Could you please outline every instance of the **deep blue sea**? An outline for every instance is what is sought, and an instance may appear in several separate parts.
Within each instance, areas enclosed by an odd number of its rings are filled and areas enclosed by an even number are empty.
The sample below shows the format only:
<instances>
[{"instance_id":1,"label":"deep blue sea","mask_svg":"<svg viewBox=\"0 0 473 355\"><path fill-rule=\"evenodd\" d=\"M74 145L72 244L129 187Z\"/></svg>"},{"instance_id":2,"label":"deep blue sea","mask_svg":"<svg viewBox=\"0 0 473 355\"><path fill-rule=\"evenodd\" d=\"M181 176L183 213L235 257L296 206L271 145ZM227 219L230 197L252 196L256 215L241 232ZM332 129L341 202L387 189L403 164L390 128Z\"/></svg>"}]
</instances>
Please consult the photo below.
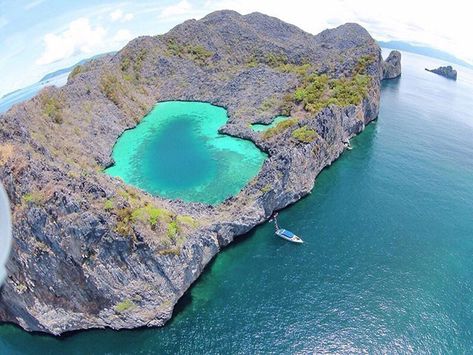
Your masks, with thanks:
<instances>
[{"instance_id":1,"label":"deep blue sea","mask_svg":"<svg viewBox=\"0 0 473 355\"><path fill-rule=\"evenodd\" d=\"M458 66L458 82L451 81L423 70L446 63L404 52L402 78L383 83L380 118L352 141L353 148L320 175L311 195L280 213L280 224L300 235L306 242L302 245L295 245L273 236L273 227L268 224L260 226L219 254L177 306L173 319L164 328L127 331L93 330L59 338L29 334L9 325L0 326L0 354L154 354L355 353L473 353L473 72Z\"/></svg>"}]
</instances>

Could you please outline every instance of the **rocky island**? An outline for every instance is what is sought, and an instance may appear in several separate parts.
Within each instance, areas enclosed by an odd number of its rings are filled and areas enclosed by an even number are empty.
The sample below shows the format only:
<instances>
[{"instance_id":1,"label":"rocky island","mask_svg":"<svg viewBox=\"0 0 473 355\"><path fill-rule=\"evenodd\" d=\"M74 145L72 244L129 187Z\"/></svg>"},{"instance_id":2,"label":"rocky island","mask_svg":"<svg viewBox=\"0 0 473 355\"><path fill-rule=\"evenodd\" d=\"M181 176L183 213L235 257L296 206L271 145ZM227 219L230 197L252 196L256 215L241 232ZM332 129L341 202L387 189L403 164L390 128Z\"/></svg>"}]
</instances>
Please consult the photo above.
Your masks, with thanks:
<instances>
[{"instance_id":1,"label":"rocky island","mask_svg":"<svg viewBox=\"0 0 473 355\"><path fill-rule=\"evenodd\" d=\"M401 54L398 50L393 50L386 59L383 63L382 67L383 71L383 78L386 79L393 79L399 77L401 74Z\"/></svg>"},{"instance_id":2,"label":"rocky island","mask_svg":"<svg viewBox=\"0 0 473 355\"><path fill-rule=\"evenodd\" d=\"M456 80L457 78L457 71L452 68L452 66L448 65L450 66L442 66L435 69L431 69L425 68L425 70L439 75L449 79Z\"/></svg>"},{"instance_id":3,"label":"rocky island","mask_svg":"<svg viewBox=\"0 0 473 355\"><path fill-rule=\"evenodd\" d=\"M218 11L198 20L186 21L163 35L139 37L118 52L76 67L63 88L48 87L27 102L15 106L0 117L0 178L12 202L14 245L7 267L7 280L0 292L0 321L14 323L29 331L38 331L56 335L75 330L106 327L117 329L164 325L171 317L174 305L218 252L237 237L266 221L273 212L294 203L310 192L320 171L339 157L346 147L344 143L378 116L381 80L388 77L379 47L366 30L356 24L349 23L314 36L275 18L258 13L243 16L233 11ZM229 119L220 132L251 141L268 156L257 176L236 195L217 205L170 200L149 194L103 173L113 162L111 156L114 143L124 131L137 125L156 103L169 100L203 101L227 108ZM281 113L292 117L263 132L255 132L250 128L253 123L268 123Z\"/></svg>"}]
</instances>

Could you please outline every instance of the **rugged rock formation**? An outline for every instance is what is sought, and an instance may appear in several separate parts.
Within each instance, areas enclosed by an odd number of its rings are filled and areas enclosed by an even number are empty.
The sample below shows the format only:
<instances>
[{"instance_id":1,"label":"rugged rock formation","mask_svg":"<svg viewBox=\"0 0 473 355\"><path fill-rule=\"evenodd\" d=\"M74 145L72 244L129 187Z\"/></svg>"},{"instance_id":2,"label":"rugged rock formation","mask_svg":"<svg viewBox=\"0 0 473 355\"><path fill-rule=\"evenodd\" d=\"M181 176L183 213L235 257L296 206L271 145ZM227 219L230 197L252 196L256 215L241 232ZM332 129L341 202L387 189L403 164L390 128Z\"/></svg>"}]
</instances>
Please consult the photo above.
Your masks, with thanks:
<instances>
[{"instance_id":1,"label":"rugged rock formation","mask_svg":"<svg viewBox=\"0 0 473 355\"><path fill-rule=\"evenodd\" d=\"M256 13L243 16L233 11L219 11L199 20L189 20L161 36L137 38L116 54L100 58L75 69L64 88L47 88L29 102L15 106L0 118L0 177L13 204L14 246L9 264L7 280L0 293L0 320L18 324L25 329L56 334L79 329L106 327L115 329L162 325L171 317L174 305L219 250L235 238L268 219L274 210L281 209L309 193L319 172L338 158L345 148L344 143L378 115L383 65L379 47L366 30L355 24L347 24L313 36L277 19ZM136 125L158 100L201 100L228 108L229 120L221 132L251 140L269 155L260 173L237 195L216 206L167 200L152 196L104 174L103 169L110 164L113 144L123 131ZM294 119L264 134L252 132L249 123L268 122L279 113L290 113Z\"/></svg>"},{"instance_id":2,"label":"rugged rock formation","mask_svg":"<svg viewBox=\"0 0 473 355\"><path fill-rule=\"evenodd\" d=\"M457 78L457 71L452 68L452 66L441 66L441 67L434 69L429 69L425 68L425 70L436 74L440 75L449 79L456 80Z\"/></svg>"},{"instance_id":3,"label":"rugged rock formation","mask_svg":"<svg viewBox=\"0 0 473 355\"><path fill-rule=\"evenodd\" d=\"M383 63L382 68L383 75L382 73L382 78L385 79L391 79L399 77L401 74L401 54L399 51L393 50L389 55L385 61Z\"/></svg>"}]
</instances>

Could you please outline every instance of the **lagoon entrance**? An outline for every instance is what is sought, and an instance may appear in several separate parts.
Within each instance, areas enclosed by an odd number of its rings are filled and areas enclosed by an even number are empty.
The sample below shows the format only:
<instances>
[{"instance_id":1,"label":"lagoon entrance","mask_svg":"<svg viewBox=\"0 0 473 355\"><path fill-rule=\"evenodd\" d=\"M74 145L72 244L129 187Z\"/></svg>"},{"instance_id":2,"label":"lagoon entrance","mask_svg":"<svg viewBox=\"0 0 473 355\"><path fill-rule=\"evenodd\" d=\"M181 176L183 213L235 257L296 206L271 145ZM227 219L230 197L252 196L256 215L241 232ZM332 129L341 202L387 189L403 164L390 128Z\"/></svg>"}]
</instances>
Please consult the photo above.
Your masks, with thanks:
<instances>
[{"instance_id":1,"label":"lagoon entrance","mask_svg":"<svg viewBox=\"0 0 473 355\"><path fill-rule=\"evenodd\" d=\"M114 165L106 170L108 174L121 178L127 183L135 186L155 195L172 199L181 199L188 202L199 202L213 204L221 202L230 196L235 195L259 172L266 157L253 143L218 133L218 129L225 124L228 118L225 109L207 103L195 102L170 101L157 104L138 126L125 132L117 141L113 151Z\"/></svg>"}]
</instances>

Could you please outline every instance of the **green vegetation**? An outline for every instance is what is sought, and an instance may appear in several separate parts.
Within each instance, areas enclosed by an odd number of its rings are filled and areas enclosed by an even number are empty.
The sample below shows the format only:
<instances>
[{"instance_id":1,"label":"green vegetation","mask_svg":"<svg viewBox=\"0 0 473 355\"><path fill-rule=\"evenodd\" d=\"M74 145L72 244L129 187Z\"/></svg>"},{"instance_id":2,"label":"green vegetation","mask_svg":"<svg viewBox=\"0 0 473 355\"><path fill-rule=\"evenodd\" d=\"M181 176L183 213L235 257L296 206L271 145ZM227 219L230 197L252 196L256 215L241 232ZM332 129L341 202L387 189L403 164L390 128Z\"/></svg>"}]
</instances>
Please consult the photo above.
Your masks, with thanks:
<instances>
[{"instance_id":1,"label":"green vegetation","mask_svg":"<svg viewBox=\"0 0 473 355\"><path fill-rule=\"evenodd\" d=\"M306 126L297 129L292 132L292 137L303 143L310 143L314 141L318 136L318 133L314 130Z\"/></svg>"},{"instance_id":2,"label":"green vegetation","mask_svg":"<svg viewBox=\"0 0 473 355\"><path fill-rule=\"evenodd\" d=\"M63 106L62 102L55 96L53 96L48 93L44 93L41 97L42 104L43 108L43 114L54 121L55 123L59 124L63 123L63 116L62 112Z\"/></svg>"},{"instance_id":3,"label":"green vegetation","mask_svg":"<svg viewBox=\"0 0 473 355\"><path fill-rule=\"evenodd\" d=\"M114 206L113 205L113 201L109 199L104 202L104 208L107 212L108 211L112 210Z\"/></svg>"},{"instance_id":4,"label":"green vegetation","mask_svg":"<svg viewBox=\"0 0 473 355\"><path fill-rule=\"evenodd\" d=\"M121 83L116 76L110 73L106 73L101 76L100 82L100 89L104 95L116 105L120 107L120 100L121 94L125 91Z\"/></svg>"},{"instance_id":5,"label":"green vegetation","mask_svg":"<svg viewBox=\"0 0 473 355\"><path fill-rule=\"evenodd\" d=\"M117 222L115 228L115 232L123 236L132 235L132 215L133 211L132 209L128 207L124 207L115 211L116 213L117 218Z\"/></svg>"},{"instance_id":6,"label":"green vegetation","mask_svg":"<svg viewBox=\"0 0 473 355\"><path fill-rule=\"evenodd\" d=\"M287 73L292 73L297 75L301 77L303 77L307 76L311 69L311 65L307 63L299 65L295 64L287 63L286 64L280 65L277 69L282 72Z\"/></svg>"},{"instance_id":7,"label":"green vegetation","mask_svg":"<svg viewBox=\"0 0 473 355\"><path fill-rule=\"evenodd\" d=\"M214 53L210 51L204 47L200 45L183 44L178 42L174 39L169 39L167 43L167 55L173 56L177 56L181 58L188 58L196 62L197 64L202 65L207 64L208 60Z\"/></svg>"},{"instance_id":8,"label":"green vegetation","mask_svg":"<svg viewBox=\"0 0 473 355\"><path fill-rule=\"evenodd\" d=\"M114 310L118 313L122 313L128 310L135 308L136 306L133 301L129 299L125 299L124 301L120 302L115 305Z\"/></svg>"},{"instance_id":9,"label":"green vegetation","mask_svg":"<svg viewBox=\"0 0 473 355\"><path fill-rule=\"evenodd\" d=\"M186 215L178 215L176 218L176 220L179 226L188 225L186 226L196 227L199 225L198 221L196 221L193 217Z\"/></svg>"},{"instance_id":10,"label":"green vegetation","mask_svg":"<svg viewBox=\"0 0 473 355\"><path fill-rule=\"evenodd\" d=\"M157 208L150 205L145 206L140 208L135 209L132 213L131 217L133 222L142 221L148 223L151 227L155 227L158 223L158 222L169 223L173 217L171 213L163 208Z\"/></svg>"},{"instance_id":11,"label":"green vegetation","mask_svg":"<svg viewBox=\"0 0 473 355\"><path fill-rule=\"evenodd\" d=\"M125 56L125 57L122 58L120 63L120 67L123 72L125 72L130 68L130 64L131 64L130 58Z\"/></svg>"},{"instance_id":12,"label":"green vegetation","mask_svg":"<svg viewBox=\"0 0 473 355\"><path fill-rule=\"evenodd\" d=\"M354 74L366 74L366 73L368 66L376 61L376 58L372 55L364 55L360 57L356 66L354 70Z\"/></svg>"},{"instance_id":13,"label":"green vegetation","mask_svg":"<svg viewBox=\"0 0 473 355\"><path fill-rule=\"evenodd\" d=\"M73 78L82 72L83 72L84 67L80 65L76 65L78 66L75 66L69 75L69 79L71 79Z\"/></svg>"},{"instance_id":14,"label":"green vegetation","mask_svg":"<svg viewBox=\"0 0 473 355\"><path fill-rule=\"evenodd\" d=\"M283 54L267 53L264 59L264 63L271 67L277 67L285 65L288 63L288 59L286 55Z\"/></svg>"},{"instance_id":15,"label":"green vegetation","mask_svg":"<svg viewBox=\"0 0 473 355\"><path fill-rule=\"evenodd\" d=\"M261 188L261 192L266 193L272 190L272 185L269 183L267 184L263 187Z\"/></svg>"},{"instance_id":16,"label":"green vegetation","mask_svg":"<svg viewBox=\"0 0 473 355\"><path fill-rule=\"evenodd\" d=\"M312 74L306 78L296 90L294 94L294 100L299 103L303 104L305 110L315 113L332 104L339 106L357 105L367 94L370 77L362 74L357 74L351 78L330 79L327 75Z\"/></svg>"},{"instance_id":17,"label":"green vegetation","mask_svg":"<svg viewBox=\"0 0 473 355\"><path fill-rule=\"evenodd\" d=\"M293 126L298 123L297 119L291 118L280 122L275 126L263 132L263 138L266 139L270 138L281 133L287 129L288 128Z\"/></svg>"},{"instance_id":18,"label":"green vegetation","mask_svg":"<svg viewBox=\"0 0 473 355\"><path fill-rule=\"evenodd\" d=\"M43 194L37 191L33 192L31 192L26 194L22 196L22 201L25 203L41 204L44 200L44 198Z\"/></svg>"}]
</instances>

